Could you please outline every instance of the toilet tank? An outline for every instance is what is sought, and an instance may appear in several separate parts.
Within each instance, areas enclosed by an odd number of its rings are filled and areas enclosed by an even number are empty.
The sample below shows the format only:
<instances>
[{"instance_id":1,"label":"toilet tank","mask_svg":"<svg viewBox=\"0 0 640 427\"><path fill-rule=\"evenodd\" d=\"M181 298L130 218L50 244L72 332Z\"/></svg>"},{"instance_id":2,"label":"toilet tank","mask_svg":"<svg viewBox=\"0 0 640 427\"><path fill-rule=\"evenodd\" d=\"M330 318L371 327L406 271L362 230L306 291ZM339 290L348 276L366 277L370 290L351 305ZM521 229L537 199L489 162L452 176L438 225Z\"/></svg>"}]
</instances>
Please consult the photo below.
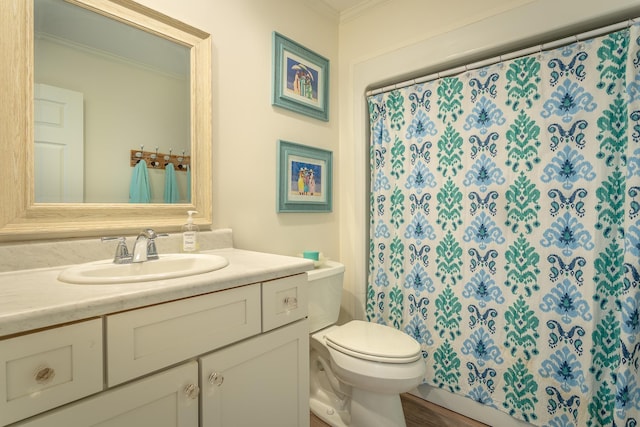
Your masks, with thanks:
<instances>
[{"instance_id":1,"label":"toilet tank","mask_svg":"<svg viewBox=\"0 0 640 427\"><path fill-rule=\"evenodd\" d=\"M342 295L342 289L345 266L335 261L326 261L324 265L313 270L307 272L308 280L308 316L311 333L336 323L339 315Z\"/></svg>"}]
</instances>

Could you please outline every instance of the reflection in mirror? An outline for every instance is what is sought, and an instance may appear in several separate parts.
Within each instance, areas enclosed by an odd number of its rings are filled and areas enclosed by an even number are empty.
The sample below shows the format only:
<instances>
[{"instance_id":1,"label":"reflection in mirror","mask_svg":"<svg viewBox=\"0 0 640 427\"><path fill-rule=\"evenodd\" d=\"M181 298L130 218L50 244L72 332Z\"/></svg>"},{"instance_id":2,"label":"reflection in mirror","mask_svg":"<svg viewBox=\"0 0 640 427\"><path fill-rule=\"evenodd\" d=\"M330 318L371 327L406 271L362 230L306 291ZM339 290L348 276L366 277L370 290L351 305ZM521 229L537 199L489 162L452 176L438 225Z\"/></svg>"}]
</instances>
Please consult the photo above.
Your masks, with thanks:
<instances>
[{"instance_id":1,"label":"reflection in mirror","mask_svg":"<svg viewBox=\"0 0 640 427\"><path fill-rule=\"evenodd\" d=\"M67 74L73 67L67 63L63 73L57 72L57 78L67 77L67 81L42 81L43 85L82 94L82 169L82 187L72 200L79 200L81 192L83 202L39 202L35 198L34 164L51 155L34 147L35 119L34 96L43 87L35 85L34 78L40 71L34 71L34 19L42 20L40 11L35 19L34 0L0 0L0 13L3 23L0 27L0 76L0 92L4 99L0 106L0 136L6 155L0 157L0 180L12 191L0 191L0 242L76 237L136 234L143 226L166 232L179 231L187 210L199 211L193 220L202 228L212 226L211 123L212 119L211 76L211 38L210 34L131 0L66 0L70 5L94 12L124 25L128 32L107 38L123 37L133 44L128 34L137 30L156 35L188 53L188 77L183 80L188 89L188 98L183 98L188 107L183 114L170 113L189 125L171 124L171 130L157 131L167 119L139 97L122 102L123 94L114 92L109 100L119 106L113 111L94 117L95 101L89 96L92 89L74 88ZM184 148L191 168L190 196L178 203L129 203L128 196L132 173L131 158L142 144L145 152L170 153L180 156ZM174 55L155 52L146 56L127 57L124 51L109 52L105 47L90 45L86 33L80 41L71 39L64 44L58 43L60 58L68 45L82 45L99 59L109 56L138 70L153 67L146 61L149 57L157 59ZM106 73L94 69L75 76L75 80L92 80L94 86L105 85ZM88 148L90 134L97 125L110 134L103 146ZM119 108L138 114L133 122L139 124L143 120L139 114L153 115L153 121L137 127L127 124ZM88 187L99 186L86 174L96 172L101 186L111 189L118 188L118 196L94 193ZM38 113L40 119L53 122L56 114L46 110ZM132 90L147 83L143 78L135 84L125 81L118 83ZM178 80L179 71L163 70L162 77ZM174 131L174 127L188 129L177 133L166 142L165 135ZM55 36L39 37L39 42L54 44ZM65 163L58 162L56 167L68 168L70 162L62 156ZM87 153L96 149L99 154L94 158ZM183 140L191 141L181 149L179 143ZM148 91L147 98L159 95ZM178 177L186 172L176 171ZM114 182L122 178L120 185Z\"/></svg>"},{"instance_id":2,"label":"reflection in mirror","mask_svg":"<svg viewBox=\"0 0 640 427\"><path fill-rule=\"evenodd\" d=\"M191 169L186 161L190 153L190 52L187 47L62 0L34 0L34 83L35 201L50 203L62 202L81 203L122 203L147 201L130 197L131 189L144 184L135 179L147 177L151 203L187 203L189 199L187 184ZM142 152L142 147L153 155L146 156L147 174L130 165L130 151ZM164 168L171 162L173 171Z\"/></svg>"}]
</instances>

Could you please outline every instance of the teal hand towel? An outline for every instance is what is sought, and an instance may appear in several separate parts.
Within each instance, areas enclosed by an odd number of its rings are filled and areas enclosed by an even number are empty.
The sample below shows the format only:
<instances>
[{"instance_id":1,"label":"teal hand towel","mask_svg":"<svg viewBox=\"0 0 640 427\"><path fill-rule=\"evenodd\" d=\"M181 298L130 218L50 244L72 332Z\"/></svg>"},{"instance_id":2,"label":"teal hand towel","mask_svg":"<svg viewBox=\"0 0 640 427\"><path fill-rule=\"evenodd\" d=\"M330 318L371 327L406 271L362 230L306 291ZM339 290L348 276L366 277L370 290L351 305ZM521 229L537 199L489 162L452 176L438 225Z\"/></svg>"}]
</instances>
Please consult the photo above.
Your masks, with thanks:
<instances>
[{"instance_id":1,"label":"teal hand towel","mask_svg":"<svg viewBox=\"0 0 640 427\"><path fill-rule=\"evenodd\" d=\"M176 178L174 166L172 163L168 163L165 169L165 177L164 200L165 203L177 203L179 199L179 191Z\"/></svg>"},{"instance_id":2,"label":"teal hand towel","mask_svg":"<svg viewBox=\"0 0 640 427\"><path fill-rule=\"evenodd\" d=\"M187 177L187 202L190 203L191 201L191 174L190 167L188 164L187 167L186 171Z\"/></svg>"},{"instance_id":3,"label":"teal hand towel","mask_svg":"<svg viewBox=\"0 0 640 427\"><path fill-rule=\"evenodd\" d=\"M145 160L140 160L134 168L130 185L130 192L129 203L150 203L151 197L147 167Z\"/></svg>"}]
</instances>

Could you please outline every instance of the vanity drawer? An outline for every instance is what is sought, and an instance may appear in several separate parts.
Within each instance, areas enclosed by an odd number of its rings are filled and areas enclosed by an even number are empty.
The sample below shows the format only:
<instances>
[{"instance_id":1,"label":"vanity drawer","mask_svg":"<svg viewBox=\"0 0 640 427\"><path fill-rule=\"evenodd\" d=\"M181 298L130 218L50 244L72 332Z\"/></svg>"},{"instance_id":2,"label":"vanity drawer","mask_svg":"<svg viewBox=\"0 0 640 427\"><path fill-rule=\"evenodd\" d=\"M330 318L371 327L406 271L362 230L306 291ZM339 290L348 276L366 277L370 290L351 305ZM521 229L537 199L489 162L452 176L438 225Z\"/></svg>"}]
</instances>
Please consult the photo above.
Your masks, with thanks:
<instances>
[{"instance_id":1,"label":"vanity drawer","mask_svg":"<svg viewBox=\"0 0 640 427\"><path fill-rule=\"evenodd\" d=\"M100 391L103 387L102 321L98 319L92 320L19 336L0 341L0 418L0 425L3 426Z\"/></svg>"},{"instance_id":2,"label":"vanity drawer","mask_svg":"<svg viewBox=\"0 0 640 427\"><path fill-rule=\"evenodd\" d=\"M110 387L151 372L177 363L256 334L260 334L260 283L236 288L107 316L106 325L107 383Z\"/></svg>"},{"instance_id":3,"label":"vanity drawer","mask_svg":"<svg viewBox=\"0 0 640 427\"><path fill-rule=\"evenodd\" d=\"M263 306L262 317L262 328L264 332L277 328L284 325L306 317L308 313L308 286L306 274L299 274L262 283L262 302Z\"/></svg>"}]
</instances>

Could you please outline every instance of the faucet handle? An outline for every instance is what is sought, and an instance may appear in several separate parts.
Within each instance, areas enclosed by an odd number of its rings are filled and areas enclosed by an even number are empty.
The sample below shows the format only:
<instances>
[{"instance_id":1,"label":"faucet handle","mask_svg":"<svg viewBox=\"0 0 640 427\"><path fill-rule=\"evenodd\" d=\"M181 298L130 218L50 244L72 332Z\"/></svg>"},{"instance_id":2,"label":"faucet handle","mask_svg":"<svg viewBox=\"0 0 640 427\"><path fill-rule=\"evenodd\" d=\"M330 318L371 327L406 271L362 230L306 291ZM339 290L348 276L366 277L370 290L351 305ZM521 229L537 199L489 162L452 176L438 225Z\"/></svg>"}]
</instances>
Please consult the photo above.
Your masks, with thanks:
<instances>
[{"instance_id":1,"label":"faucet handle","mask_svg":"<svg viewBox=\"0 0 640 427\"><path fill-rule=\"evenodd\" d=\"M133 257L129 253L126 243L126 238L121 236L117 237L110 236L112 237L102 237L100 241L105 242L114 240L118 240L118 244L116 250L113 262L116 264L123 264L130 263Z\"/></svg>"},{"instance_id":2,"label":"faucet handle","mask_svg":"<svg viewBox=\"0 0 640 427\"><path fill-rule=\"evenodd\" d=\"M148 239L153 239L157 237L157 233L153 229L149 228L145 229L144 229L141 231L139 236L143 236L147 238Z\"/></svg>"},{"instance_id":3,"label":"faucet handle","mask_svg":"<svg viewBox=\"0 0 640 427\"><path fill-rule=\"evenodd\" d=\"M155 239L159 237L167 237L170 235L166 233L154 233L153 236L148 239L147 248L147 260L155 260L159 259L159 254L158 256L157 248L155 243Z\"/></svg>"}]
</instances>

